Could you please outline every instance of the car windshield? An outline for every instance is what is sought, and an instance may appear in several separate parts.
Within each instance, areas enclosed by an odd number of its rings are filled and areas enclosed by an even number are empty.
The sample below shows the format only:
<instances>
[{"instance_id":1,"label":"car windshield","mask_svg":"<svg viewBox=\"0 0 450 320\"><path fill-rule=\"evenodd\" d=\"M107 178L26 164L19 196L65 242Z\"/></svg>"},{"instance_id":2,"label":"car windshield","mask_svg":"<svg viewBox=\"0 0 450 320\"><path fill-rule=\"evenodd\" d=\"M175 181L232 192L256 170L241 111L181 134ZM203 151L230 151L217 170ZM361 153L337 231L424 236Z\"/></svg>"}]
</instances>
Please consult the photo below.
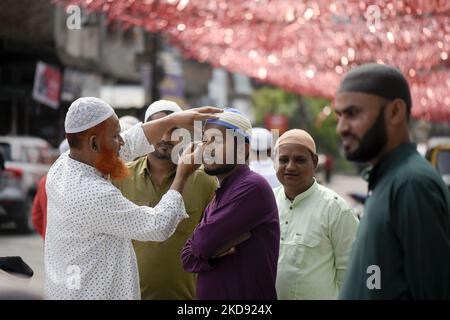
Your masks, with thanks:
<instances>
[{"instance_id":1,"label":"car windshield","mask_svg":"<svg viewBox=\"0 0 450 320\"><path fill-rule=\"evenodd\" d=\"M8 143L0 142L0 153L2 153L5 162L6 161L11 161L11 148L9 144Z\"/></svg>"},{"instance_id":2,"label":"car windshield","mask_svg":"<svg viewBox=\"0 0 450 320\"><path fill-rule=\"evenodd\" d=\"M437 156L437 164L436 162L437 170L443 175L450 174L450 150L440 150Z\"/></svg>"}]
</instances>

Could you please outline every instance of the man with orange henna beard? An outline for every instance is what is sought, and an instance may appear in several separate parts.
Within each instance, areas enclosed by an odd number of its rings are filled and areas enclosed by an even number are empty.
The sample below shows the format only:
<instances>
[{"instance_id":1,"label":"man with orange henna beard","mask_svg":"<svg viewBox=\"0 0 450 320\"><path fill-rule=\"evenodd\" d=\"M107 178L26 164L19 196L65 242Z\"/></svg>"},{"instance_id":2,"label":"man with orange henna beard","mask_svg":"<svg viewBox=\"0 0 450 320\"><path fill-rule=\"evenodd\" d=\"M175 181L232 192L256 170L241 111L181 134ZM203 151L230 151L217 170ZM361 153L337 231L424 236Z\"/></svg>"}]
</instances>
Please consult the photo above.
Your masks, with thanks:
<instances>
[{"instance_id":1,"label":"man with orange henna beard","mask_svg":"<svg viewBox=\"0 0 450 320\"><path fill-rule=\"evenodd\" d=\"M109 175L111 179L121 180L125 178L130 174L124 160L120 158L119 154L115 153L113 149L108 147L103 134L105 130L103 125L98 125L98 133L101 137L102 143L106 145L103 150L100 151L98 157L95 159L94 164L95 168L105 175Z\"/></svg>"},{"instance_id":2,"label":"man with orange henna beard","mask_svg":"<svg viewBox=\"0 0 450 320\"><path fill-rule=\"evenodd\" d=\"M188 217L181 194L186 180L199 167L191 161L200 151L200 147L193 151L189 148L180 158L172 185L169 190L155 207L139 206L123 197L120 191L110 183L110 178L118 179L126 177L128 173L124 161L129 161L154 151L153 144L157 142L165 132L174 127L192 129L195 121L199 121L218 118L213 113L222 112L219 108L206 107L175 113L163 118L134 126L120 134L120 127L118 118L111 106L97 98L88 97L78 99L72 103L66 115L65 129L70 151L61 155L48 172L46 187L48 200L47 225L45 248L45 296L50 299L140 299L139 279L136 260L131 240L150 241L164 241L172 235L178 223Z\"/></svg>"}]
</instances>

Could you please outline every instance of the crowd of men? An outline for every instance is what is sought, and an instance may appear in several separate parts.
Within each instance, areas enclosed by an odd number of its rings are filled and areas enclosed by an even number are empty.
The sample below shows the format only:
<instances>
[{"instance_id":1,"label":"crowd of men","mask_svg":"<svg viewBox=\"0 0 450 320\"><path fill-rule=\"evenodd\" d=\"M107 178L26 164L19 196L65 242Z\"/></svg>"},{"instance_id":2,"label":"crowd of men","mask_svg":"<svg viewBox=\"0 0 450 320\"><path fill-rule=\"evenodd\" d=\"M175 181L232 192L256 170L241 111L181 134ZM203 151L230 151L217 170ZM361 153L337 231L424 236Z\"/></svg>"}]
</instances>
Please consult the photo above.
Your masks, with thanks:
<instances>
[{"instance_id":1,"label":"crowd of men","mask_svg":"<svg viewBox=\"0 0 450 320\"><path fill-rule=\"evenodd\" d=\"M47 299L403 299L450 299L450 194L441 177L416 150L410 139L408 126L412 103L408 82L395 67L378 64L369 64L353 68L343 79L335 96L334 109L338 119L336 129L341 138L347 160L370 164L364 175L370 187L362 221L358 220L349 204L332 190L320 184L315 178L318 156L314 138L302 129L291 129L274 141L269 131L252 127L251 122L238 109L206 107L183 110L174 102L161 100L150 105L142 122L123 130L112 107L96 97L81 98L73 102L66 115L65 130L70 150L62 153L47 175L45 186L47 205L45 236L45 290ZM203 121L202 141L192 141L178 152L181 141L174 133L180 130L192 132L196 121Z\"/></svg>"}]
</instances>

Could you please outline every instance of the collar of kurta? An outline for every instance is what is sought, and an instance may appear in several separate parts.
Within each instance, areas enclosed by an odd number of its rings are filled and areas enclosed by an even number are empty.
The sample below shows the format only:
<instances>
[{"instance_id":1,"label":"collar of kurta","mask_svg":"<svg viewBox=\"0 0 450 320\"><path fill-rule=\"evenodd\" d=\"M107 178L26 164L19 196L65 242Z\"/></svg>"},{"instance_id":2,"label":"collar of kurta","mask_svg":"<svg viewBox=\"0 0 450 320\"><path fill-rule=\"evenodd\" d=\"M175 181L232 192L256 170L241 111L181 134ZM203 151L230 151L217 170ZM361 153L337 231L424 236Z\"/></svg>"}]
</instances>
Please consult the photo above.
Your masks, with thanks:
<instances>
[{"instance_id":1,"label":"collar of kurta","mask_svg":"<svg viewBox=\"0 0 450 320\"><path fill-rule=\"evenodd\" d=\"M151 175L151 171L148 165L148 155L147 155L138 160L140 162L139 164L138 173L139 175L143 175L148 174L149 178ZM172 171L165 177L163 182L166 183L174 179L176 172L176 168Z\"/></svg>"},{"instance_id":2,"label":"collar of kurta","mask_svg":"<svg viewBox=\"0 0 450 320\"><path fill-rule=\"evenodd\" d=\"M417 148L415 143L403 143L383 157L376 165L367 169L362 172L362 178L369 182L368 189L373 190L382 177L391 174L397 167L403 163L404 159L408 157L411 153L417 152Z\"/></svg>"},{"instance_id":3,"label":"collar of kurta","mask_svg":"<svg viewBox=\"0 0 450 320\"><path fill-rule=\"evenodd\" d=\"M313 178L313 183L308 189L301 193L296 196L293 201L289 200L285 194L285 200L294 206L298 205L301 201L307 198L313 194L317 189L318 188L318 184L315 178Z\"/></svg>"},{"instance_id":4,"label":"collar of kurta","mask_svg":"<svg viewBox=\"0 0 450 320\"><path fill-rule=\"evenodd\" d=\"M97 175L106 179L110 178L106 175L102 174L99 170L92 166L74 159L68 154L67 155L67 156L70 162L71 163L76 167L87 172L89 172L95 175Z\"/></svg>"},{"instance_id":5,"label":"collar of kurta","mask_svg":"<svg viewBox=\"0 0 450 320\"><path fill-rule=\"evenodd\" d=\"M237 180L243 175L250 170L248 166L246 165L239 165L237 169L230 175L225 178L220 184L220 188L216 189L216 193L225 190L229 186L233 185L236 180Z\"/></svg>"}]
</instances>

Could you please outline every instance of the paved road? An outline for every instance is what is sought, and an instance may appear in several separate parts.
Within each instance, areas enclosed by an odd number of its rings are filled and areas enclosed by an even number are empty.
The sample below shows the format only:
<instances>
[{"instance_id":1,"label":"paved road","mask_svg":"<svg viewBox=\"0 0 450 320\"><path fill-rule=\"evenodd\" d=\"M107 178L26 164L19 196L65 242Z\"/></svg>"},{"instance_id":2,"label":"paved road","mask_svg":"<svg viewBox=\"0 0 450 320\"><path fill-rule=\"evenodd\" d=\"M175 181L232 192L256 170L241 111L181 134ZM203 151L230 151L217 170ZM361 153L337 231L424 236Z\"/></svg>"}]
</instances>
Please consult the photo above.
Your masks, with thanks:
<instances>
[{"instance_id":1,"label":"paved road","mask_svg":"<svg viewBox=\"0 0 450 320\"><path fill-rule=\"evenodd\" d=\"M330 184L323 184L332 189L350 203L352 204L353 200L349 197L348 193L353 192L365 194L367 191L367 183L363 179L358 176L348 175L335 175L332 179Z\"/></svg>"},{"instance_id":2,"label":"paved road","mask_svg":"<svg viewBox=\"0 0 450 320\"><path fill-rule=\"evenodd\" d=\"M355 193L366 194L367 190L367 183L363 179L358 176L344 175L335 175L332 179L330 184L323 184L332 189L347 201L354 210L357 215L361 215L363 210L363 205L355 202L349 195L349 193Z\"/></svg>"},{"instance_id":3,"label":"paved road","mask_svg":"<svg viewBox=\"0 0 450 320\"><path fill-rule=\"evenodd\" d=\"M33 277L29 280L10 277L0 274L0 291L3 287L19 289L41 296L43 296L44 291L44 273L43 242L41 237L37 234L27 235L16 235L12 230L9 229L0 231L0 256L21 256L24 261L33 269L34 273Z\"/></svg>"},{"instance_id":4,"label":"paved road","mask_svg":"<svg viewBox=\"0 0 450 320\"><path fill-rule=\"evenodd\" d=\"M34 276L30 281L20 280L5 280L0 274L0 285L4 285L7 281L7 285L26 290L33 293L43 296L44 288L44 275L43 252L43 242L40 236L36 234L30 235L17 235L11 230L0 230L0 256L21 256L24 261L34 270ZM330 185L327 186L334 190L348 201L353 207L353 203L347 194L350 192L357 192L366 193L367 185L361 178L354 176L350 176L338 175L333 177Z\"/></svg>"}]
</instances>

